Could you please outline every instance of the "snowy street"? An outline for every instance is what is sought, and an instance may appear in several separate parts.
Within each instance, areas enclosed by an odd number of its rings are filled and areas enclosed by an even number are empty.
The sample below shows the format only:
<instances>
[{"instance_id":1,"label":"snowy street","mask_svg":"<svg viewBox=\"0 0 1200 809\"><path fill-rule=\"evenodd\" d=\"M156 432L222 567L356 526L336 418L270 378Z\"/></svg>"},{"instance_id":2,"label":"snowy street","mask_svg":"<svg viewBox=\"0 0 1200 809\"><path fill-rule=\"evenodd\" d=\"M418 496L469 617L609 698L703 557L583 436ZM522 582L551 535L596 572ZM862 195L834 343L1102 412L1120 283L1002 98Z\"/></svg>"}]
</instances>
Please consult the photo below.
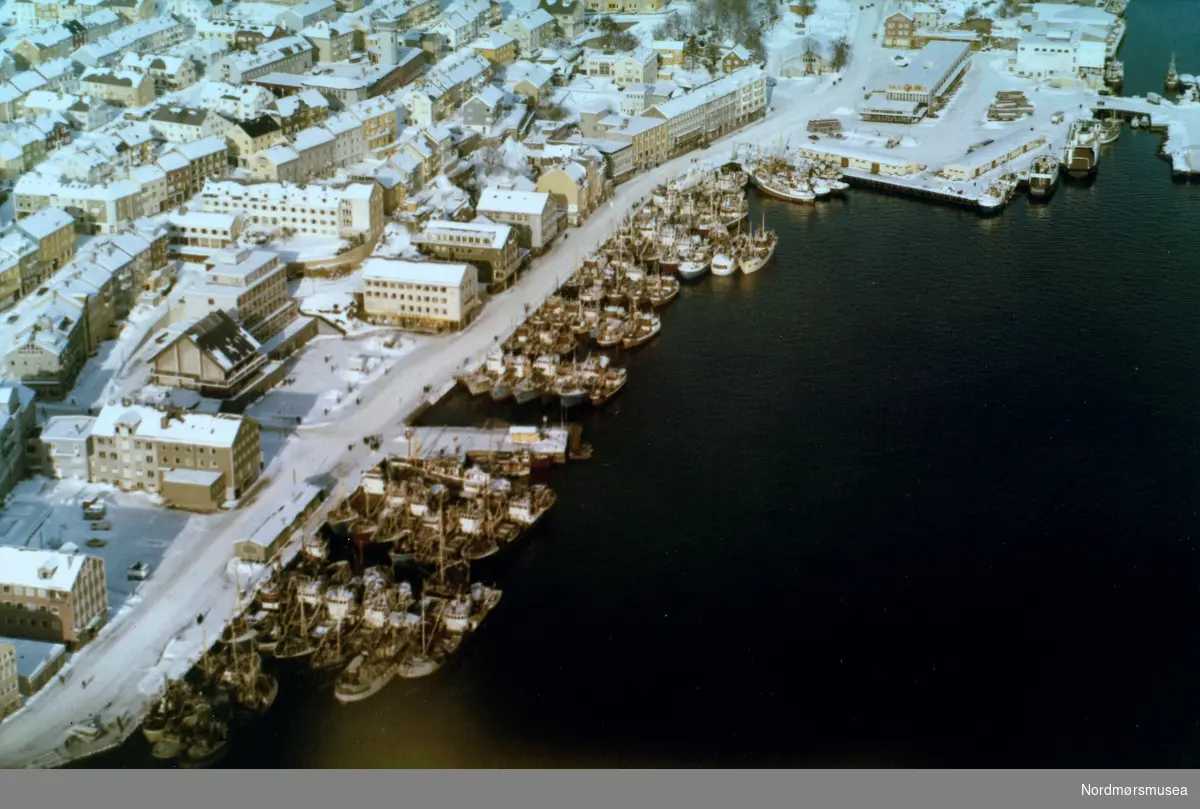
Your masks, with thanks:
<instances>
[{"instance_id":1,"label":"snowy street","mask_svg":"<svg viewBox=\"0 0 1200 809\"><path fill-rule=\"evenodd\" d=\"M854 34L851 63L841 81L779 80L767 118L702 151L681 156L616 188L613 200L536 262L515 286L490 300L475 323L460 333L419 340L385 375L377 375L357 392L363 401L343 407L334 420L299 427L283 446L237 510L188 522L141 591L140 601L118 617L71 664L64 682L53 682L3 725L0 767L55 766L79 755L83 746L64 747L69 727L99 714L104 725L123 717L127 730L139 720L142 709L162 685L164 675L180 676L236 607L236 588L226 573L234 542L252 532L284 499L296 483L311 482L335 492L339 484L349 491L362 472L379 461L379 454L364 448L361 438L374 432L389 436L400 431L404 416L423 402L425 386L438 392L470 361L476 361L517 325L527 306L534 308L573 271L578 256L599 244L636 201L647 196L652 187L688 169L694 162L727 159L736 143L767 143L802 129L806 121L855 104L873 60L888 57L873 46L872 35L880 23L880 7L861 12ZM119 733L112 731L93 746L93 750L119 740ZM169 644L171 656L162 657Z\"/></svg>"}]
</instances>

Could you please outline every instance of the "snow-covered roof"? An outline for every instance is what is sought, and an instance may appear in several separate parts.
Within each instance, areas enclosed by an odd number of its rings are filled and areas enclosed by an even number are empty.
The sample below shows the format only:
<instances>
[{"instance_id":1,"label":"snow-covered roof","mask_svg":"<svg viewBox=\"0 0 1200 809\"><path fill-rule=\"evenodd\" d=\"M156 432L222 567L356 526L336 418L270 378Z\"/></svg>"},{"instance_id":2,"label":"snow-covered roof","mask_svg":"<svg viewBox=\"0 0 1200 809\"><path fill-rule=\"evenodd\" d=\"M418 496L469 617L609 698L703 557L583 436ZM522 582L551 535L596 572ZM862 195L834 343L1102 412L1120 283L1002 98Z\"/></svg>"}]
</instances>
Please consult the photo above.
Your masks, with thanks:
<instances>
[{"instance_id":1,"label":"snow-covered roof","mask_svg":"<svg viewBox=\"0 0 1200 809\"><path fill-rule=\"evenodd\" d=\"M423 262L372 257L363 264L362 277L366 280L379 280L452 287L460 287L470 271L470 265L457 263Z\"/></svg>"},{"instance_id":2,"label":"snow-covered roof","mask_svg":"<svg viewBox=\"0 0 1200 809\"><path fill-rule=\"evenodd\" d=\"M162 474L163 482L184 485L192 485L210 487L216 484L221 478L224 473L219 470L211 470L180 468L170 468Z\"/></svg>"},{"instance_id":3,"label":"snow-covered roof","mask_svg":"<svg viewBox=\"0 0 1200 809\"><path fill-rule=\"evenodd\" d=\"M220 231L224 231L232 229L237 220L237 216L233 214L198 211L174 211L168 215L168 222L173 226L180 228L210 228Z\"/></svg>"},{"instance_id":4,"label":"snow-covered roof","mask_svg":"<svg viewBox=\"0 0 1200 809\"><path fill-rule=\"evenodd\" d=\"M91 435L95 421L94 417L84 416L65 415L63 416L54 416L47 419L41 431L40 438L44 440L84 440Z\"/></svg>"},{"instance_id":5,"label":"snow-covered roof","mask_svg":"<svg viewBox=\"0 0 1200 809\"><path fill-rule=\"evenodd\" d=\"M520 191L488 187L482 191L476 210L483 212L518 213L536 215L541 215L545 210L550 198L548 193Z\"/></svg>"},{"instance_id":6,"label":"snow-covered roof","mask_svg":"<svg viewBox=\"0 0 1200 809\"><path fill-rule=\"evenodd\" d=\"M40 240L74 224L74 219L71 215L61 208L51 206L42 209L16 222L17 227L32 238Z\"/></svg>"},{"instance_id":7,"label":"snow-covered roof","mask_svg":"<svg viewBox=\"0 0 1200 809\"><path fill-rule=\"evenodd\" d=\"M479 92L473 97L484 103L488 108L493 109L504 99L504 93L494 86L490 85Z\"/></svg>"},{"instance_id":8,"label":"snow-covered roof","mask_svg":"<svg viewBox=\"0 0 1200 809\"><path fill-rule=\"evenodd\" d=\"M934 40L926 44L922 49L912 56L907 64L898 68L888 78L888 87L908 86L932 89L933 85L941 81L953 63L969 50L969 44L957 42Z\"/></svg>"},{"instance_id":9,"label":"snow-covered roof","mask_svg":"<svg viewBox=\"0 0 1200 809\"><path fill-rule=\"evenodd\" d=\"M327 129L318 126L308 128L295 133L292 139L294 148L299 151L315 148L319 146L333 142L335 138Z\"/></svg>"},{"instance_id":10,"label":"snow-covered roof","mask_svg":"<svg viewBox=\"0 0 1200 809\"><path fill-rule=\"evenodd\" d=\"M496 31L492 31L477 39L471 43L471 47L478 49L489 50L497 50L513 43L516 41L513 37Z\"/></svg>"},{"instance_id":11,"label":"snow-covered roof","mask_svg":"<svg viewBox=\"0 0 1200 809\"><path fill-rule=\"evenodd\" d=\"M452 240L464 237L489 238L491 248L498 249L503 248L510 237L512 229L510 225L490 222L459 222L447 220L433 220L426 223L422 231L413 242Z\"/></svg>"},{"instance_id":12,"label":"snow-covered roof","mask_svg":"<svg viewBox=\"0 0 1200 809\"><path fill-rule=\"evenodd\" d=\"M7 584L40 589L71 590L83 566L83 556L39 549L0 546L0 580Z\"/></svg>"},{"instance_id":13,"label":"snow-covered roof","mask_svg":"<svg viewBox=\"0 0 1200 809\"><path fill-rule=\"evenodd\" d=\"M184 444L232 448L244 421L243 417L227 414L213 414L177 411L173 413L148 406L140 405L108 404L97 415L92 434L97 437L115 437L118 427L128 427L139 438Z\"/></svg>"}]
</instances>

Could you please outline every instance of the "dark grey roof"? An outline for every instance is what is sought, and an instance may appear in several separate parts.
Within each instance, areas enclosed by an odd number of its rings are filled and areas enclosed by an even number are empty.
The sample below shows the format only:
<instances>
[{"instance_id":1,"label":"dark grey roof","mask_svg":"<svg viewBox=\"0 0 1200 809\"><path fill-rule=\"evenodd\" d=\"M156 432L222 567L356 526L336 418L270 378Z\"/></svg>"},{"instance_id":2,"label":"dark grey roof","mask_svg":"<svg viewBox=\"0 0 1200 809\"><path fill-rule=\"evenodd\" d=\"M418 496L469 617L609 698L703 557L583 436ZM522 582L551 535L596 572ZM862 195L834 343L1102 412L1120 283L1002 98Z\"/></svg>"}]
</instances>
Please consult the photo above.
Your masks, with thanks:
<instances>
[{"instance_id":1,"label":"dark grey roof","mask_svg":"<svg viewBox=\"0 0 1200 809\"><path fill-rule=\"evenodd\" d=\"M252 138L256 138L276 132L280 132L281 128L277 122L268 115L264 114L256 118L241 122L239 125L242 130Z\"/></svg>"},{"instance_id":2,"label":"dark grey roof","mask_svg":"<svg viewBox=\"0 0 1200 809\"><path fill-rule=\"evenodd\" d=\"M186 330L185 334L191 338L200 350L210 354L223 355L226 361L216 358L219 364L227 370L231 370L254 356L257 352L259 344L223 310L217 310L199 320Z\"/></svg>"}]
</instances>

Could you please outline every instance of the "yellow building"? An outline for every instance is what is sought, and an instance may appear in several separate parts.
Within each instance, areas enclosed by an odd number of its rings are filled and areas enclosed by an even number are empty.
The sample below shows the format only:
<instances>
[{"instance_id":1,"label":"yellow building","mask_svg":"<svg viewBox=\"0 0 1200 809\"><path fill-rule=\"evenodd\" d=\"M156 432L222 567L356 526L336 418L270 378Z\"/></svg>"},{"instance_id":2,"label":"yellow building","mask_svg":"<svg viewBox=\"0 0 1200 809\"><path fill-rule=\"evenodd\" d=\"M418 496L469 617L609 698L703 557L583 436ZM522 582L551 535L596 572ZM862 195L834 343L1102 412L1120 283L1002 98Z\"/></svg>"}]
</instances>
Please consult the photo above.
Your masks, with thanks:
<instances>
[{"instance_id":1,"label":"yellow building","mask_svg":"<svg viewBox=\"0 0 1200 809\"><path fill-rule=\"evenodd\" d=\"M17 654L15 646L10 642L0 640L0 721L21 706L21 695L19 690Z\"/></svg>"},{"instance_id":2,"label":"yellow building","mask_svg":"<svg viewBox=\"0 0 1200 809\"><path fill-rule=\"evenodd\" d=\"M518 44L516 39L509 35L498 32L491 32L470 44L472 49L493 64L499 65L511 63L516 59L518 51Z\"/></svg>"},{"instance_id":3,"label":"yellow building","mask_svg":"<svg viewBox=\"0 0 1200 809\"><path fill-rule=\"evenodd\" d=\"M28 295L71 260L75 253L77 237L74 218L62 208L48 207L18 221L16 226L37 245L36 273L22 281L22 295Z\"/></svg>"},{"instance_id":4,"label":"yellow building","mask_svg":"<svg viewBox=\"0 0 1200 809\"><path fill-rule=\"evenodd\" d=\"M80 77L80 93L98 98L118 106L129 107L142 107L152 102L155 97L154 80L148 75L131 71L116 71L94 68L86 71Z\"/></svg>"},{"instance_id":5,"label":"yellow building","mask_svg":"<svg viewBox=\"0 0 1200 809\"><path fill-rule=\"evenodd\" d=\"M105 406L97 417L92 432L94 453L91 465L93 481L107 483L126 490L141 490L163 495L172 506L193 510L214 510L223 503L243 496L260 475L263 465L258 423L249 418L225 414L206 414L119 403Z\"/></svg>"}]
</instances>

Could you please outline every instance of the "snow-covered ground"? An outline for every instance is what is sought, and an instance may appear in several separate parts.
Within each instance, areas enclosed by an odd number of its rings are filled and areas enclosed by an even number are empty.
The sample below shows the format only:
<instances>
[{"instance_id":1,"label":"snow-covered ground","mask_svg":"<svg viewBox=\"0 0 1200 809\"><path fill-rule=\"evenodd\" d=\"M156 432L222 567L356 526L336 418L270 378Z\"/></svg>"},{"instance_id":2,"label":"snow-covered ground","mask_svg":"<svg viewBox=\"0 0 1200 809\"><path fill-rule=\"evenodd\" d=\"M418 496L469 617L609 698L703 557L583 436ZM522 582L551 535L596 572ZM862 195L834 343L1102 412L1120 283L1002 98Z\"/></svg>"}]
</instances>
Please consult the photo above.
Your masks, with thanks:
<instances>
[{"instance_id":1,"label":"snow-covered ground","mask_svg":"<svg viewBox=\"0 0 1200 809\"><path fill-rule=\"evenodd\" d=\"M146 343L156 328L179 302L185 290L195 280L185 271L169 295L159 300L150 299L135 306L125 321L117 339L101 343L97 354L88 359L78 376L70 396L63 402L49 402L39 405L46 414L81 413L102 407L107 401L120 398L128 392L138 390L146 384L150 370L146 362L150 346Z\"/></svg>"},{"instance_id":2,"label":"snow-covered ground","mask_svg":"<svg viewBox=\"0 0 1200 809\"><path fill-rule=\"evenodd\" d=\"M790 11L784 11L779 22L763 35L763 44L766 51L768 72L777 76L787 62L803 55L810 45L825 58L831 58L833 53L833 43L840 38L851 36L861 3L854 0L820 0L814 6L814 13L805 20ZM797 26L803 22L803 30Z\"/></svg>"},{"instance_id":3,"label":"snow-covered ground","mask_svg":"<svg viewBox=\"0 0 1200 809\"><path fill-rule=\"evenodd\" d=\"M140 560L155 569L173 540L194 516L163 508L157 498L143 493L126 493L105 485L78 481L37 478L23 481L9 494L8 503L0 514L0 545L58 550L71 542L83 552L103 558L106 566L110 609L116 612L133 593L138 582L127 581L126 570ZM95 530L96 523L83 519L82 502L94 498L102 500L106 506L104 521L112 525L110 530ZM104 542L103 546L87 545L94 538Z\"/></svg>"},{"instance_id":4,"label":"snow-covered ground","mask_svg":"<svg viewBox=\"0 0 1200 809\"><path fill-rule=\"evenodd\" d=\"M392 372L402 358L413 350L421 339L389 329L379 329L371 336L360 339L344 339L337 337L318 337L307 346L288 374L289 381L274 388L247 409L249 415L268 425L293 425L299 423L308 428L333 423L352 416L366 388Z\"/></svg>"}]
</instances>

